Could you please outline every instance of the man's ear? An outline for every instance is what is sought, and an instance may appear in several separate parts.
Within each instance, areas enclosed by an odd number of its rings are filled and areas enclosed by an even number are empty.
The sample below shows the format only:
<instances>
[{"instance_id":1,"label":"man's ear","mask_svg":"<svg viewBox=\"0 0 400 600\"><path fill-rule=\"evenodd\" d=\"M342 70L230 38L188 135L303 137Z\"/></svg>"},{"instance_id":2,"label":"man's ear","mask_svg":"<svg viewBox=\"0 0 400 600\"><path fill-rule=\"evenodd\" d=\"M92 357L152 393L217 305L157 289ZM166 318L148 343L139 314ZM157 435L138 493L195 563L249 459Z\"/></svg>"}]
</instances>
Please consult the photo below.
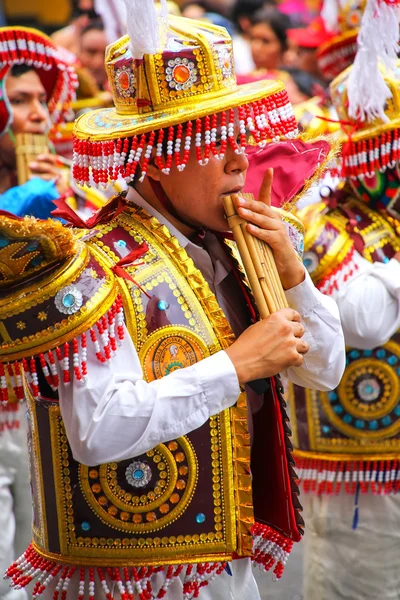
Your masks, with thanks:
<instances>
[{"instance_id":1,"label":"man's ear","mask_svg":"<svg viewBox=\"0 0 400 600\"><path fill-rule=\"evenodd\" d=\"M154 160L150 160L148 164L147 169L147 173L149 177L156 181L160 181L161 176L162 172L161 171L154 162Z\"/></svg>"}]
</instances>

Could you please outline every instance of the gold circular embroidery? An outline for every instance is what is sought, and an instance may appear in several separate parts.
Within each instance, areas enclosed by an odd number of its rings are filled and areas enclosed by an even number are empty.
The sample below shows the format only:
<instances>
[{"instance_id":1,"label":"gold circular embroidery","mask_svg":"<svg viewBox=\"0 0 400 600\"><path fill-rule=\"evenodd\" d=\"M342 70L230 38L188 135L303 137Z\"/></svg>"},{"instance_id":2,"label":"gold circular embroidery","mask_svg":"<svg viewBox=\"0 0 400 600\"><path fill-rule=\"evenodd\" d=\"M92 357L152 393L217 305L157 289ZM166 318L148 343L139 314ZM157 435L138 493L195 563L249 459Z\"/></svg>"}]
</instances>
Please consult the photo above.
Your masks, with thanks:
<instances>
[{"instance_id":1,"label":"gold circular embroidery","mask_svg":"<svg viewBox=\"0 0 400 600\"><path fill-rule=\"evenodd\" d=\"M184 436L166 444L161 444L141 457L119 463L107 463L95 469L79 464L79 479L86 500L98 518L117 529L135 534L160 530L176 520L189 506L196 487L198 476L198 464L196 455L189 439ZM129 463L135 461L143 463L143 469L152 472L150 483L142 488L134 488L124 475ZM184 474L178 472L178 467L184 468ZM98 471L98 479L93 478ZM168 447L173 448L172 452Z\"/></svg>"},{"instance_id":2,"label":"gold circular embroidery","mask_svg":"<svg viewBox=\"0 0 400 600\"><path fill-rule=\"evenodd\" d=\"M178 369L187 367L196 363L206 357L210 354L206 345L200 337L192 331L186 327L168 326L159 329L150 336L141 350L140 354L140 358L144 371L144 375L147 381L152 381L168 375Z\"/></svg>"}]
</instances>

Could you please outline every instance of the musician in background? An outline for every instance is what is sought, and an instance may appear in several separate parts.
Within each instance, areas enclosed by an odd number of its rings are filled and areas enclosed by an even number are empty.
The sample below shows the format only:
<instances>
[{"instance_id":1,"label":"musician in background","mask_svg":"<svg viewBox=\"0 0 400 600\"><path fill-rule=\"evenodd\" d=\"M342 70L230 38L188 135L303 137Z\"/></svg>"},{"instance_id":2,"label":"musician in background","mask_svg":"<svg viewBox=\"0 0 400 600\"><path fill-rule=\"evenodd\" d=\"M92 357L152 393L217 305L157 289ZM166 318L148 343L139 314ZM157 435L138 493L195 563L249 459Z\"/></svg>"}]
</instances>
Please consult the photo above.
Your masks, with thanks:
<instances>
[{"instance_id":1,"label":"musician in background","mask_svg":"<svg viewBox=\"0 0 400 600\"><path fill-rule=\"evenodd\" d=\"M33 50L24 50L23 56L18 65L10 53L0 51L0 79L2 92L0 98L0 208L21 216L27 214L43 218L49 216L53 206L52 201L68 192L68 185L61 175L61 164L57 156L51 153L47 137L53 126L63 121L68 114L76 85L76 76L72 68L58 57L57 50L48 37L34 30L15 28L0 30L0 40L12 38L22 47L28 38L36 40L29 48L36 48L35 43L39 44L39 55L32 61ZM24 166L25 173L18 178L17 167L17 152L26 152L23 147L17 150L16 142L20 134L24 134L24 138L32 146L26 154L30 157ZM40 138L42 151L32 160L32 149ZM21 180L21 176L28 181L23 185L17 185ZM40 44L47 50L44 57Z\"/></svg>"},{"instance_id":2,"label":"musician in background","mask_svg":"<svg viewBox=\"0 0 400 600\"><path fill-rule=\"evenodd\" d=\"M78 58L82 66L90 72L96 82L99 89L103 90L107 89L107 76L105 68L104 59L106 49L108 42L104 25L101 19L97 18L89 22L80 35L77 53Z\"/></svg>"},{"instance_id":3,"label":"musician in background","mask_svg":"<svg viewBox=\"0 0 400 600\"><path fill-rule=\"evenodd\" d=\"M63 119L69 108L73 96L75 81L73 70L58 60L55 46L46 36L34 30L14 28L0 28L0 209L9 211L21 216L28 214L46 218L54 208L53 200L66 192L66 185L60 175L59 159L47 148L28 164L24 163L24 170L31 178L23 185L18 185L17 153L16 140L22 133L34 144L38 139L45 140L53 124ZM0 571L4 571L14 556L20 553L30 538L31 504L24 410L10 392L10 401L0 403ZM27 597L24 590L9 591L7 584L0 577L0 598L7 600L22 600ZM10 52L4 49L7 42L14 42L15 47L24 49Z\"/></svg>"},{"instance_id":4,"label":"musician in background","mask_svg":"<svg viewBox=\"0 0 400 600\"><path fill-rule=\"evenodd\" d=\"M28 214L42 218L47 218L54 207L52 201L69 191L65 179L61 176L60 167L57 156L48 150L36 156L34 161L29 162L28 167L32 178L23 185L18 187L16 143L16 135L23 134L46 136L50 127L50 120L47 93L38 74L32 67L25 65L18 65L12 68L5 81L4 89L8 99L11 114L5 130L0 138L0 205L2 209L7 210L21 216Z\"/></svg>"}]
</instances>

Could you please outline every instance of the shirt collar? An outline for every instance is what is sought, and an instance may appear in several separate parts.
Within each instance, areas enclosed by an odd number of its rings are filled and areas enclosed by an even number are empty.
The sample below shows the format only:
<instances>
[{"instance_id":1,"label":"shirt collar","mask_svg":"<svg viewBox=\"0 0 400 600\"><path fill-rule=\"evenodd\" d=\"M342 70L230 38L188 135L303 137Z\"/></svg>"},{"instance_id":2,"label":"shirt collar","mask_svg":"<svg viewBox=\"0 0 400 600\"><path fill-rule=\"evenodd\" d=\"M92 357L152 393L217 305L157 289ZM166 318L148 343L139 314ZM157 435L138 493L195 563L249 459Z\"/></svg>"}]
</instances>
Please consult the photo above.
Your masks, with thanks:
<instances>
[{"instance_id":1,"label":"shirt collar","mask_svg":"<svg viewBox=\"0 0 400 600\"><path fill-rule=\"evenodd\" d=\"M204 240L207 250L195 244L183 234L150 204L133 188L129 187L126 199L142 208L161 223L166 226L169 231L178 241L180 246L184 248L210 284L214 287L224 280L232 267L228 258L213 233L207 232Z\"/></svg>"}]
</instances>

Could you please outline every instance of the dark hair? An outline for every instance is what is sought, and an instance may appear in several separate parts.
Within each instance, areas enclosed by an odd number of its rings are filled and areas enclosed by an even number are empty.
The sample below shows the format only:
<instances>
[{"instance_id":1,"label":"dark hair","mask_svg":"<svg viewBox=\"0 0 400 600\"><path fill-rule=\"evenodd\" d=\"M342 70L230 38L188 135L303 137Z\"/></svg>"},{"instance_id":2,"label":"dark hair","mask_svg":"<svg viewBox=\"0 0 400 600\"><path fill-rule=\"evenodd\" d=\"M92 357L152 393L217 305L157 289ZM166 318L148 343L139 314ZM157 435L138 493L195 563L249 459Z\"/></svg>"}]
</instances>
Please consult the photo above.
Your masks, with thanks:
<instances>
[{"instance_id":1,"label":"dark hair","mask_svg":"<svg viewBox=\"0 0 400 600\"><path fill-rule=\"evenodd\" d=\"M180 9L183 11L187 8L193 6L198 6L206 11L206 12L210 10L210 7L208 3L204 0L188 0L181 5Z\"/></svg>"},{"instance_id":2,"label":"dark hair","mask_svg":"<svg viewBox=\"0 0 400 600\"><path fill-rule=\"evenodd\" d=\"M104 31L105 29L104 24L101 18L97 17L89 22L82 30L81 33L81 37L90 31Z\"/></svg>"},{"instance_id":3,"label":"dark hair","mask_svg":"<svg viewBox=\"0 0 400 600\"><path fill-rule=\"evenodd\" d=\"M306 95L310 98L316 95L320 91L324 89L324 86L320 79L313 75L300 69L296 68L285 68L285 70L291 77L298 88L300 92Z\"/></svg>"},{"instance_id":4,"label":"dark hair","mask_svg":"<svg viewBox=\"0 0 400 600\"><path fill-rule=\"evenodd\" d=\"M263 0L236 0L236 1L231 11L230 17L236 26L240 29L240 23L239 21L241 17L246 17L251 19L254 13L262 8L265 3Z\"/></svg>"},{"instance_id":5,"label":"dark hair","mask_svg":"<svg viewBox=\"0 0 400 600\"><path fill-rule=\"evenodd\" d=\"M97 18L99 16L96 12L94 8L94 7L90 9L84 10L79 7L79 0L73 0L72 5L72 13L71 18L75 19L83 15L85 15L91 19Z\"/></svg>"},{"instance_id":6,"label":"dark hair","mask_svg":"<svg viewBox=\"0 0 400 600\"><path fill-rule=\"evenodd\" d=\"M272 30L278 39L281 45L283 51L288 49L287 31L291 26L291 22L289 17L281 12L273 5L267 5L255 13L251 18L251 25L263 24L267 24Z\"/></svg>"},{"instance_id":7,"label":"dark hair","mask_svg":"<svg viewBox=\"0 0 400 600\"><path fill-rule=\"evenodd\" d=\"M33 66L25 64L20 64L18 65L14 65L11 69L10 73L13 77L17 77L21 76L30 71L34 70Z\"/></svg>"}]
</instances>

